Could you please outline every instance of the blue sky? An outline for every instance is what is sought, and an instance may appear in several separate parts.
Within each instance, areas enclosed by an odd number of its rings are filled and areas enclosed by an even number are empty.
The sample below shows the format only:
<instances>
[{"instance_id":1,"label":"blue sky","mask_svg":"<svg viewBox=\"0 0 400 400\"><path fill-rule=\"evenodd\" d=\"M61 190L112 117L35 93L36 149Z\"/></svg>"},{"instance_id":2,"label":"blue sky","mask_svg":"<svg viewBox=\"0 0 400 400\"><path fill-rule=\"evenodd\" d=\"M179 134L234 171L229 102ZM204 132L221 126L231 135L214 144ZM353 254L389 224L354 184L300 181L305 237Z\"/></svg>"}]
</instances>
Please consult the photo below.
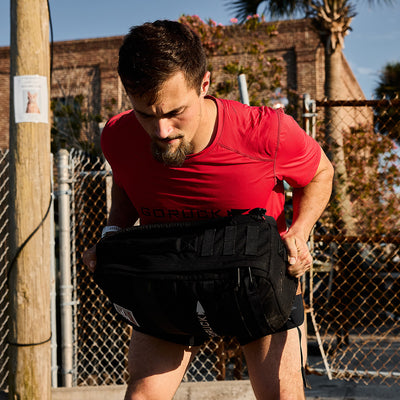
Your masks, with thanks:
<instances>
[{"instance_id":1,"label":"blue sky","mask_svg":"<svg viewBox=\"0 0 400 400\"><path fill-rule=\"evenodd\" d=\"M182 14L197 14L204 20L211 18L218 23L227 24L233 15L225 8L226 0L150 0L146 1L140 0L50 0L54 35L54 41L122 35L128 32L130 26L157 19L177 19ZM346 37L344 53L367 98L371 98L374 89L377 83L379 72L387 62L400 62L400 0L394 0L396 6L368 6L368 1L358 1L352 0L352 4L357 4L357 14L352 23L353 31ZM10 35L10 0L0 0L0 46L8 46Z\"/></svg>"}]
</instances>

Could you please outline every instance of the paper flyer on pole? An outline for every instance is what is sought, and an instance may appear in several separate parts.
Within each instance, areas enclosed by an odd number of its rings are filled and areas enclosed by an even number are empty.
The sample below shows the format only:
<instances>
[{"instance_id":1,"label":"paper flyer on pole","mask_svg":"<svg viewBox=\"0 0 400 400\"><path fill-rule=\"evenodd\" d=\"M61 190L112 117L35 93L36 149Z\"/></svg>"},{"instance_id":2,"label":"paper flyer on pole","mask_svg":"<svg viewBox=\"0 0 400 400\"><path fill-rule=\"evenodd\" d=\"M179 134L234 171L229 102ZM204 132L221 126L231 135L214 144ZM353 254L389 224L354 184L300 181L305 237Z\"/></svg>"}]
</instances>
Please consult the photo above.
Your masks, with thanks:
<instances>
[{"instance_id":1,"label":"paper flyer on pole","mask_svg":"<svg viewBox=\"0 0 400 400\"><path fill-rule=\"evenodd\" d=\"M40 123L38 122L48 123L48 98L47 77L36 75L27 75L25 76L14 76L14 99L15 123L29 122Z\"/></svg>"}]
</instances>

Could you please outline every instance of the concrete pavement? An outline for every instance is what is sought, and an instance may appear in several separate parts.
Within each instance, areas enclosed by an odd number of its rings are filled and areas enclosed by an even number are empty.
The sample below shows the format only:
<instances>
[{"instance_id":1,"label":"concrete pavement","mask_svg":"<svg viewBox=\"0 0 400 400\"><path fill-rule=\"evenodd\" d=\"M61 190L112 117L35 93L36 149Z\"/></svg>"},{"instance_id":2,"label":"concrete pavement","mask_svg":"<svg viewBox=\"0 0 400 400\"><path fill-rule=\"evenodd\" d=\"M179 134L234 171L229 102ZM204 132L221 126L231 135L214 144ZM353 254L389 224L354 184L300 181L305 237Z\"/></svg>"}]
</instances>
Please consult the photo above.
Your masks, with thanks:
<instances>
[{"instance_id":1,"label":"concrete pavement","mask_svg":"<svg viewBox=\"0 0 400 400\"><path fill-rule=\"evenodd\" d=\"M372 384L368 385L340 380L330 380L325 376L307 375L312 388L306 390L306 400L400 400L400 385L392 386ZM173 400L255 400L249 381L218 381L220 382L182 383ZM88 387L68 388L61 388L53 389L52 394L52 400L122 400L124 395L125 386L119 386ZM6 394L0 392L0 400L9 400Z\"/></svg>"},{"instance_id":2,"label":"concrete pavement","mask_svg":"<svg viewBox=\"0 0 400 400\"><path fill-rule=\"evenodd\" d=\"M307 377L313 389L306 389L306 396L307 400L391 400L393 399L400 400L400 385L388 386L384 384L372 384L366 385L363 383L357 383L353 381L336 380L338 379L329 380L327 376L308 375Z\"/></svg>"}]
</instances>

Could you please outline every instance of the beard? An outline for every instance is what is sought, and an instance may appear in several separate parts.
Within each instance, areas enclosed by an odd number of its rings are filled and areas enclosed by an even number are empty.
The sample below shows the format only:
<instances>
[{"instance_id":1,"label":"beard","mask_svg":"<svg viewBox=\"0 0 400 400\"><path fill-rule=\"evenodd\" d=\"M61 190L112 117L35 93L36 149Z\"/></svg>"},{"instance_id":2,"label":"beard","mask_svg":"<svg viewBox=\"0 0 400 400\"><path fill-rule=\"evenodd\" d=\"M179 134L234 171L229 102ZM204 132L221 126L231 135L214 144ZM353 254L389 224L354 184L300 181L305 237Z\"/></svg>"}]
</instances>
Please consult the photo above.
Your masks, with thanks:
<instances>
[{"instance_id":1,"label":"beard","mask_svg":"<svg viewBox=\"0 0 400 400\"><path fill-rule=\"evenodd\" d=\"M167 147L161 146L159 142L153 141L151 146L152 154L155 160L164 164L168 166L177 167L182 166L186 158L189 154L193 153L194 145L190 142L186 142L183 138L177 147L173 147L168 145Z\"/></svg>"}]
</instances>

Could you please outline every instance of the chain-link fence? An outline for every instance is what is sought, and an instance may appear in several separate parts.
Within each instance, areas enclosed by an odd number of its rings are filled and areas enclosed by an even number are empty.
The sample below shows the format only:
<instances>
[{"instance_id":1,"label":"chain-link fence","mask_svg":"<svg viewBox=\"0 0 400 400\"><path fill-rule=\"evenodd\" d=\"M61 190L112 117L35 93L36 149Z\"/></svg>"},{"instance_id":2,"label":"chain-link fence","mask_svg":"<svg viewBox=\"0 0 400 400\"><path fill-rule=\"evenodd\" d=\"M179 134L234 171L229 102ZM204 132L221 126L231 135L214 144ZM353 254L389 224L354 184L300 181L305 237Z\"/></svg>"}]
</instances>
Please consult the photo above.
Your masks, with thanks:
<instances>
[{"instance_id":1,"label":"chain-link fence","mask_svg":"<svg viewBox=\"0 0 400 400\"><path fill-rule=\"evenodd\" d=\"M399 126L392 108L397 102L316 102L315 112L306 112L307 126L334 161L336 169L335 188L331 203L316 226L310 242L314 256L313 270L303 280L308 326L309 348L308 369L313 372L324 373L337 378L368 382L378 380L390 385L399 383L400 379L400 217L400 175L399 152L395 145L397 139L394 133ZM68 325L59 322L58 326L68 326L72 337L72 353L65 353L60 349L67 348L61 329L57 332L59 373L64 376L72 375L72 385L99 385L126 383L126 360L131 329L117 319L110 303L94 283L91 275L83 265L81 255L84 250L95 244L105 223L110 194L110 173L104 160L73 151L69 155L66 167L68 175L64 181L68 189L61 188L61 169L55 174L57 199L55 210L58 243L61 237L61 196L68 196L68 232L69 266L72 294L67 306L73 310ZM236 340L228 338L217 338L206 343L190 366L184 381L204 381L230 379L244 379L248 377L244 357ZM1 152L0 158L0 390L7 388L7 295L6 276L7 262L8 152ZM64 305L59 295L57 309L59 320L70 318L61 309ZM59 267L57 280L61 274L62 242L58 244L57 258Z\"/></svg>"},{"instance_id":2,"label":"chain-link fence","mask_svg":"<svg viewBox=\"0 0 400 400\"><path fill-rule=\"evenodd\" d=\"M398 336L400 319L399 276L400 256L398 252L399 235L399 169L398 154L392 138L385 131L385 122L379 115L387 115L382 110L384 102L317 103L314 133L317 139L334 161L336 169L340 169L340 162L345 162L345 191L342 187L344 177L337 175L332 202L316 227L311 241L315 258L313 271L304 281L308 320L311 354L318 352L318 357L310 357L309 370L341 378L368 381L378 378L389 384L398 381L400 370L400 354ZM115 320L110 306L92 282L89 275L79 262L77 272L79 293L78 322L78 353L81 359L78 363L79 384L94 384L118 383L125 380L124 366L130 332ZM102 163L102 172L90 172L88 167L95 168L95 162L77 157L74 162L83 167L75 168L75 215L77 229L77 251L95 243L106 218L107 181L102 177L107 174ZM223 338L206 343L188 370L184 380L204 381L219 379L241 379L247 377L246 365L238 343L234 339ZM97 306L103 310L94 314ZM344 193L348 198L337 198ZM339 145L344 153L340 157ZM101 366L96 373L96 365Z\"/></svg>"},{"instance_id":3,"label":"chain-link fence","mask_svg":"<svg viewBox=\"0 0 400 400\"><path fill-rule=\"evenodd\" d=\"M398 107L399 101L316 102L318 116L314 132L318 140L333 160L336 170L333 196L329 206L316 227L312 240L314 251L314 268L307 283L306 298L312 322L309 326L310 336L319 340L319 352L325 357L309 367L315 370L326 369L331 376L367 382L376 379L390 385L400 381L400 252L400 170L399 153L396 143L400 138L394 135L394 129L399 129L399 120L393 112L393 107Z\"/></svg>"},{"instance_id":4,"label":"chain-link fence","mask_svg":"<svg viewBox=\"0 0 400 400\"><path fill-rule=\"evenodd\" d=\"M126 369L125 363L130 334L129 328L117 321L111 304L93 282L92 276L82 262L81 256L84 250L96 243L100 237L102 227L105 225L107 216L107 196L109 184L109 179L105 163L98 158L90 158L79 152L72 152L70 157L72 189L71 204L71 232L73 255L72 265L75 265L74 277L75 295L77 302L75 318L76 333L75 337L76 371L76 384L85 385L123 384L126 379Z\"/></svg>"},{"instance_id":5,"label":"chain-link fence","mask_svg":"<svg viewBox=\"0 0 400 400\"><path fill-rule=\"evenodd\" d=\"M8 149L4 151L0 150L0 391L5 389L7 387L8 367L7 341L8 331L8 291L7 280L8 258L8 202L9 188L8 184L9 180L9 154Z\"/></svg>"}]
</instances>

